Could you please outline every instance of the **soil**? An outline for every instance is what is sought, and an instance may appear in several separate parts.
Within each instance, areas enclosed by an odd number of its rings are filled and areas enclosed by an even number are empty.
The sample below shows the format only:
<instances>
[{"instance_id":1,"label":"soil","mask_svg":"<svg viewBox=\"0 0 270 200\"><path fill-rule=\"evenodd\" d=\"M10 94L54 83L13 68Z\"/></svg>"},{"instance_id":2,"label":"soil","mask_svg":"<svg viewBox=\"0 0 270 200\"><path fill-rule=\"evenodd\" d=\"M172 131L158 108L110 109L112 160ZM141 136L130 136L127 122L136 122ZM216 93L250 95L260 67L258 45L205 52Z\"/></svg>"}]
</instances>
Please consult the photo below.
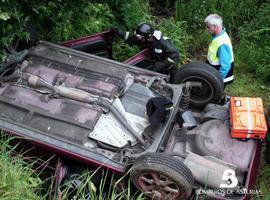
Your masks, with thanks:
<instances>
[{"instance_id":1,"label":"soil","mask_svg":"<svg viewBox=\"0 0 270 200\"><path fill-rule=\"evenodd\" d=\"M175 1L168 1L166 4L166 1L162 0L150 0L150 10L152 15L161 18L168 18L173 17L175 12L174 13L175 5Z\"/></svg>"}]
</instances>

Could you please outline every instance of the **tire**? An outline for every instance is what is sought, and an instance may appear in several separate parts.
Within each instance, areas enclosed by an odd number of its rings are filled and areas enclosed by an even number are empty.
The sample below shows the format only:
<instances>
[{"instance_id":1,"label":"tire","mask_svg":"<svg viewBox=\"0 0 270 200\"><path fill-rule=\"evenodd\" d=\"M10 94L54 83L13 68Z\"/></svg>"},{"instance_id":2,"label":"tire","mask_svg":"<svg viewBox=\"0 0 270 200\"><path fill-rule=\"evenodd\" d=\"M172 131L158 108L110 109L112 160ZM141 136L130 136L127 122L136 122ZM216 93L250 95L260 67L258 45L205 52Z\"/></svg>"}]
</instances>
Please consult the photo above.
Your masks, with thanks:
<instances>
[{"instance_id":1,"label":"tire","mask_svg":"<svg viewBox=\"0 0 270 200\"><path fill-rule=\"evenodd\" d=\"M152 199L167 200L184 200L188 199L191 194L193 187L194 183L194 179L192 175L190 170L181 161L166 155L158 154L147 154L138 158L133 165L130 171L130 177L133 184L147 196Z\"/></svg>"},{"instance_id":2,"label":"tire","mask_svg":"<svg viewBox=\"0 0 270 200\"><path fill-rule=\"evenodd\" d=\"M191 90L190 103L193 107L197 107L199 108L203 107L207 104L210 103L214 103L218 104L221 103L224 98L224 84L222 79L217 70L213 67L205 63L199 62L194 62L192 63L186 64L181 67L176 73L173 78L173 82L174 84L178 84L183 83L189 81L194 81L201 82L202 84L202 88L194 88Z\"/></svg>"}]
</instances>

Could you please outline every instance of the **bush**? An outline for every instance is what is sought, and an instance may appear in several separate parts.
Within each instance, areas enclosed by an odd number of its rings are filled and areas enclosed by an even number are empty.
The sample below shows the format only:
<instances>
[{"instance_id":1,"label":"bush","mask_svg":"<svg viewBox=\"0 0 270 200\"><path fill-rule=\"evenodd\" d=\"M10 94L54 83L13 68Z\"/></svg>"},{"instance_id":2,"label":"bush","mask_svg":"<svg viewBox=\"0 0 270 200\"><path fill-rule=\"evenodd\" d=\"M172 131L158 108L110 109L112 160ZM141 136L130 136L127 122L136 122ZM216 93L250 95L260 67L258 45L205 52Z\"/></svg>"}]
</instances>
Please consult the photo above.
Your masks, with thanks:
<instances>
[{"instance_id":1,"label":"bush","mask_svg":"<svg viewBox=\"0 0 270 200\"><path fill-rule=\"evenodd\" d=\"M270 65L269 61L270 55L270 40L268 39L270 36L270 16L269 18L270 3L266 3L261 6L255 18L248 24L242 27L239 34L241 39L239 46L237 50L237 55L239 62L240 68L245 69L252 72L255 72L257 76L265 80L270 81Z\"/></svg>"},{"instance_id":2,"label":"bush","mask_svg":"<svg viewBox=\"0 0 270 200\"><path fill-rule=\"evenodd\" d=\"M58 2L50 2L46 4L37 4L33 9L38 18L35 21L35 26L40 34L40 38L54 42L58 42L66 40L73 38L76 38L92 34L103 30L110 29L112 22L113 24L114 18L112 12L108 5L106 4L88 2L88 1L81 0L76 2L72 1L68 1L60 3Z\"/></svg>"},{"instance_id":3,"label":"bush","mask_svg":"<svg viewBox=\"0 0 270 200\"><path fill-rule=\"evenodd\" d=\"M145 22L143 21L149 22L150 20L150 16L149 5L147 0L132 0L128 1L122 0L111 0L113 1L109 1L109 5L113 11L116 18L114 24L114 26L119 26L122 30L131 31L141 22ZM113 58L118 61L123 61L140 51L139 47L135 46L136 45L130 46L122 40L121 39L117 39L114 43L113 48Z\"/></svg>"},{"instance_id":4,"label":"bush","mask_svg":"<svg viewBox=\"0 0 270 200\"><path fill-rule=\"evenodd\" d=\"M160 29L164 36L169 37L169 38L176 49L178 49L180 56L180 63L183 63L185 60L187 56L185 55L187 54L186 49L190 39L185 31L186 29L185 23L177 21L176 21L172 18L170 19L163 19L156 25L158 29Z\"/></svg>"},{"instance_id":5,"label":"bush","mask_svg":"<svg viewBox=\"0 0 270 200\"><path fill-rule=\"evenodd\" d=\"M62 1L63 0L53 1L37 1L23 0L19 2L14 0L3 0L0 7L0 28L2 29L0 43L1 52L0 55L1 61L3 57L3 48L9 45L18 39L26 41L30 39L29 34L23 29L30 19L38 34L38 39L47 40L53 42L58 42L91 34L105 30L110 29L113 24L117 24L125 29L129 30L136 26L140 21L149 21L150 19L148 1L144 0L136 0L126 1L122 0L104 1L91 1L79 0L75 2L70 0ZM130 53L134 52L134 49L130 49Z\"/></svg>"},{"instance_id":6,"label":"bush","mask_svg":"<svg viewBox=\"0 0 270 200\"><path fill-rule=\"evenodd\" d=\"M3 61L4 52L3 49L13 43L16 39L25 40L29 39L29 34L27 34L24 30L24 28L29 18L26 14L24 14L23 10L25 10L25 4L30 3L26 0L23 0L18 4L16 0L2 0L0 6L0 27L1 31L0 36L0 62Z\"/></svg>"},{"instance_id":7,"label":"bush","mask_svg":"<svg viewBox=\"0 0 270 200\"><path fill-rule=\"evenodd\" d=\"M94 3L83 0L79 0L75 2L70 0L64 1L37 1L23 0L19 2L14 0L3 0L0 7L0 27L2 31L0 35L0 47L3 55L3 48L19 40L25 41L30 39L29 34L25 30L26 24L31 21L37 31L39 39L57 42L69 39L83 36L95 33L104 30L109 29L113 23L114 17L107 3Z\"/></svg>"},{"instance_id":8,"label":"bush","mask_svg":"<svg viewBox=\"0 0 270 200\"><path fill-rule=\"evenodd\" d=\"M179 21L186 21L188 25L189 31L191 33L199 29L204 28L204 20L207 15L211 13L216 13L223 17L224 24L228 31L233 33L237 31L239 26L243 25L244 23L248 23L256 14L258 4L257 1L250 0L240 1L235 1L225 0L221 1L217 0L204 0L206 1L194 0L189 1L181 0L176 0L176 19Z\"/></svg>"},{"instance_id":9,"label":"bush","mask_svg":"<svg viewBox=\"0 0 270 200\"><path fill-rule=\"evenodd\" d=\"M139 47L135 46L136 45L131 46L124 41L125 40L120 39L116 39L114 42L113 49L113 59L118 61L122 62L139 52L141 52L140 51Z\"/></svg>"},{"instance_id":10,"label":"bush","mask_svg":"<svg viewBox=\"0 0 270 200\"><path fill-rule=\"evenodd\" d=\"M109 1L110 6L114 12L118 24L124 26L122 27L129 30L134 28L138 23L146 21L150 21L150 16L149 5L147 0L128 0L130 1L122 0L111 0L113 1Z\"/></svg>"}]
</instances>

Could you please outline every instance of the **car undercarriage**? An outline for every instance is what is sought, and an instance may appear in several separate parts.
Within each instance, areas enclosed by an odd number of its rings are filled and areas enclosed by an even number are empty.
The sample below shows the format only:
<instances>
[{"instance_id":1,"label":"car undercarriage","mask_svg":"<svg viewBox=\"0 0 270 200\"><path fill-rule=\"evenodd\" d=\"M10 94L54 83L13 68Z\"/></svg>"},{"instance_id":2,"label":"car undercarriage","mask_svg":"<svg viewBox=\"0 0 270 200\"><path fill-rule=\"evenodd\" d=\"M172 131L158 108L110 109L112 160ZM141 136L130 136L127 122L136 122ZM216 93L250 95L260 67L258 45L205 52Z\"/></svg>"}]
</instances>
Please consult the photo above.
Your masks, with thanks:
<instances>
[{"instance_id":1,"label":"car undercarriage","mask_svg":"<svg viewBox=\"0 0 270 200\"><path fill-rule=\"evenodd\" d=\"M205 103L204 107L192 107L192 98L205 86L196 78L192 78L180 83L169 83L166 75L161 74L129 65L46 42L41 42L36 46L31 48L23 62L12 66L9 70L1 74L0 101L0 125L2 129L24 138L38 145L42 145L52 151L90 165L102 166L116 172L125 173L129 170L132 183L151 198L164 199L187 199L194 191L205 187L215 189L220 188L220 184L230 185L224 178L224 171L233 170L238 181L237 186L230 194L211 194L214 198L236 198L241 199L244 195L237 194L237 189L245 187L249 188L252 181L251 174L257 170L255 163L258 158L260 147L259 142L253 140L245 141L230 138L229 110L228 105L220 105L209 102ZM157 124L151 124L147 112L147 104L150 99L161 98L170 101L171 105L165 108L165 121ZM199 64L191 67L195 72L201 69Z\"/></svg>"}]
</instances>

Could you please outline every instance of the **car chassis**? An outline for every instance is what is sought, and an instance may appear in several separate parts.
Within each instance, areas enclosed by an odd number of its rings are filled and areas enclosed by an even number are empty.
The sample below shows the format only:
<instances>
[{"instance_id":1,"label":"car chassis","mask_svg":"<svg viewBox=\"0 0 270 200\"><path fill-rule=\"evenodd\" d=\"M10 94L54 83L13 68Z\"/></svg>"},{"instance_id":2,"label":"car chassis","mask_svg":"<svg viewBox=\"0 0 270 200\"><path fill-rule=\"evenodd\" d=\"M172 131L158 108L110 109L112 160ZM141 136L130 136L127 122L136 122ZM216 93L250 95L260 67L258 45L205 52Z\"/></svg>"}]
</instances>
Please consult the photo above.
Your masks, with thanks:
<instances>
[{"instance_id":1,"label":"car chassis","mask_svg":"<svg viewBox=\"0 0 270 200\"><path fill-rule=\"evenodd\" d=\"M73 44L82 45L84 40L69 41L63 44L65 47L47 42L41 42L36 46L31 48L23 61L12 66L8 72L1 75L0 100L0 127L4 130L19 136L36 145L62 156L67 157L91 166L101 166L118 173L124 173L129 172L132 183L149 197L159 199L187 199L192 197L196 192L206 188L216 190L212 193L207 193L208 196L218 199L231 198L244 199L249 195L238 191L244 188L249 189L254 185L259 164L260 150L260 142L255 140L243 141L231 138L229 131L230 126L229 122L228 105L220 105L209 102L203 107L192 107L192 96L203 87L199 79L193 77L180 83L168 83L168 76L130 65L135 60L139 65L149 58L144 51L123 63L118 62L69 48ZM146 105L149 100L155 98L165 98L173 103L166 111L166 120L156 125L150 124L146 112ZM230 189L230 179L224 179L224 173L228 170L234 171L237 185ZM196 63L191 69L198 72L203 63ZM106 32L89 38L93 41L109 33ZM222 183L224 186L222 195L218 192Z\"/></svg>"}]
</instances>

